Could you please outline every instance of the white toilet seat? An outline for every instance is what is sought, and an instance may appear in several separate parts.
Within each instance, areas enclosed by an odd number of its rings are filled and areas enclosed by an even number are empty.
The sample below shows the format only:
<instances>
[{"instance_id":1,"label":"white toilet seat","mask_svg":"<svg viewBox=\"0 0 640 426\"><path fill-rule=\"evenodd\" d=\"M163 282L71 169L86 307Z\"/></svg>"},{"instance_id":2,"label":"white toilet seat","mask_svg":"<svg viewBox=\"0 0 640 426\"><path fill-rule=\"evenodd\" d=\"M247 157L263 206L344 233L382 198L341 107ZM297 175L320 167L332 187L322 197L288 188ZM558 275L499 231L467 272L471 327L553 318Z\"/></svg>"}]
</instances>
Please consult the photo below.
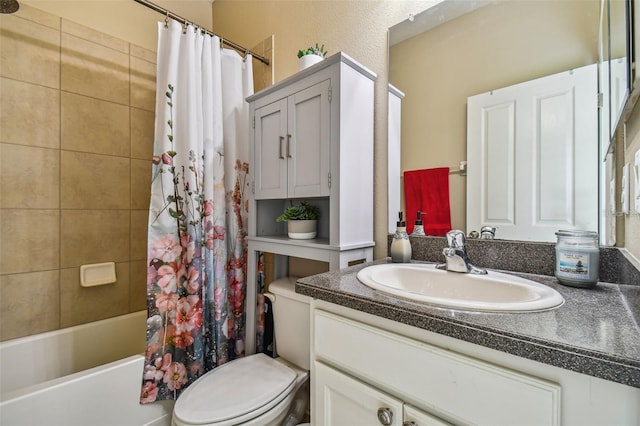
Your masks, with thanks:
<instances>
[{"instance_id":1,"label":"white toilet seat","mask_svg":"<svg viewBox=\"0 0 640 426\"><path fill-rule=\"evenodd\" d=\"M185 425L235 425L247 422L266 413L292 394L297 389L299 382L299 374L284 363L263 354L256 354L232 361L209 372L198 379L183 392L176 402L173 414L173 424L178 426Z\"/></svg>"}]
</instances>

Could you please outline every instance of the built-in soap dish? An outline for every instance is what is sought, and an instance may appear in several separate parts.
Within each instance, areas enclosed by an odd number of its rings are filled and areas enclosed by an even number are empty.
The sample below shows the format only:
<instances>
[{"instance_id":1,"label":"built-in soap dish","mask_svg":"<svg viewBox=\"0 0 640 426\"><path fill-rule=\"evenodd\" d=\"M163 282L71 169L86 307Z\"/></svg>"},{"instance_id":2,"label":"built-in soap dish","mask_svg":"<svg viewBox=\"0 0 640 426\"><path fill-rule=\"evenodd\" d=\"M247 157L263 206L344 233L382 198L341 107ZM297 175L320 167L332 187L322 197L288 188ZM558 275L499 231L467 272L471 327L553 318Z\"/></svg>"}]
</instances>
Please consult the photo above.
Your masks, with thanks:
<instances>
[{"instance_id":1,"label":"built-in soap dish","mask_svg":"<svg viewBox=\"0 0 640 426\"><path fill-rule=\"evenodd\" d=\"M82 287L88 287L104 285L116 282L115 262L107 262L103 263L83 265L80 268L80 282Z\"/></svg>"}]
</instances>

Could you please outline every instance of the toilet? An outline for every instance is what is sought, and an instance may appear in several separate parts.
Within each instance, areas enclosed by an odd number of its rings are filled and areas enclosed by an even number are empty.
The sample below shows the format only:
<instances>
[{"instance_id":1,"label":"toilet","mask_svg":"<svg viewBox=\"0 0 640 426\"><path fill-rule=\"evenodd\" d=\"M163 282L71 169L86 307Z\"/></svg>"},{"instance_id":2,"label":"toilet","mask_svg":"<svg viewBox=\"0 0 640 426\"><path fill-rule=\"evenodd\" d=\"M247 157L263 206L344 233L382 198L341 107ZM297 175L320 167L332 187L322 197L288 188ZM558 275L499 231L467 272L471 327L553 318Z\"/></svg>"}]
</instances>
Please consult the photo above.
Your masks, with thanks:
<instances>
[{"instance_id":1,"label":"toilet","mask_svg":"<svg viewBox=\"0 0 640 426\"><path fill-rule=\"evenodd\" d=\"M205 374L188 387L177 400L174 407L172 425L177 426L269 425L294 424L289 414L294 405L299 409L301 401L305 402L306 392L305 385L308 381L310 364L309 327L309 298L295 293L294 289L296 278L286 277L272 282L268 288L272 300L277 358L272 358L264 354L255 354L234 360Z\"/></svg>"}]
</instances>

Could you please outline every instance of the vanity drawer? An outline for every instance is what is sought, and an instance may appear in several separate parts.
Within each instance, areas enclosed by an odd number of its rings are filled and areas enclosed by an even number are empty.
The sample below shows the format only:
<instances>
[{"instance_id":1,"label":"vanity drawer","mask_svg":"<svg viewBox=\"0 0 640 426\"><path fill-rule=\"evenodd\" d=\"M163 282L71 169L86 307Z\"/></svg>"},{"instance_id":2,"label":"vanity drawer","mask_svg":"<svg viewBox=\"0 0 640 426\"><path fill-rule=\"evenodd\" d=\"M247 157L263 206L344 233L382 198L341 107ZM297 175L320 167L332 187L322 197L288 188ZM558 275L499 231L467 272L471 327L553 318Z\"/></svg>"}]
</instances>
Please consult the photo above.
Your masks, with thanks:
<instances>
[{"instance_id":1,"label":"vanity drawer","mask_svg":"<svg viewBox=\"0 0 640 426\"><path fill-rule=\"evenodd\" d=\"M314 358L332 365L405 401L455 422L498 425L555 425L560 423L560 386L549 382L407 338L320 310L314 310Z\"/></svg>"}]
</instances>

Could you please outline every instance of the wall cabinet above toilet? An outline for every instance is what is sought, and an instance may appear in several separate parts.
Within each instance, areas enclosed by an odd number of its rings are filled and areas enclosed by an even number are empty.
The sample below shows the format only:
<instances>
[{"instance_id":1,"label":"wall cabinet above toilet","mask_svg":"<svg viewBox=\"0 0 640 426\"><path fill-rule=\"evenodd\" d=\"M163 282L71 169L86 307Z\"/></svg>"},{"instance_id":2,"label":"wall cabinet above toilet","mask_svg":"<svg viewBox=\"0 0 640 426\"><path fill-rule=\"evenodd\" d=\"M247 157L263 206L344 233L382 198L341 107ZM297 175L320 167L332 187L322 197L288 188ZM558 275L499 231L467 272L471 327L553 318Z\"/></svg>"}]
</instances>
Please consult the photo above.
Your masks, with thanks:
<instances>
[{"instance_id":1,"label":"wall cabinet above toilet","mask_svg":"<svg viewBox=\"0 0 640 426\"><path fill-rule=\"evenodd\" d=\"M373 187L374 83L377 76L345 54L340 52L288 78L249 97L250 111L250 173L252 194L249 207L249 248L255 250L328 262L330 270L342 267L355 260L373 260ZM320 208L317 238L310 240L292 240L287 237L286 223L275 221L289 203L306 201Z\"/></svg>"}]
</instances>

